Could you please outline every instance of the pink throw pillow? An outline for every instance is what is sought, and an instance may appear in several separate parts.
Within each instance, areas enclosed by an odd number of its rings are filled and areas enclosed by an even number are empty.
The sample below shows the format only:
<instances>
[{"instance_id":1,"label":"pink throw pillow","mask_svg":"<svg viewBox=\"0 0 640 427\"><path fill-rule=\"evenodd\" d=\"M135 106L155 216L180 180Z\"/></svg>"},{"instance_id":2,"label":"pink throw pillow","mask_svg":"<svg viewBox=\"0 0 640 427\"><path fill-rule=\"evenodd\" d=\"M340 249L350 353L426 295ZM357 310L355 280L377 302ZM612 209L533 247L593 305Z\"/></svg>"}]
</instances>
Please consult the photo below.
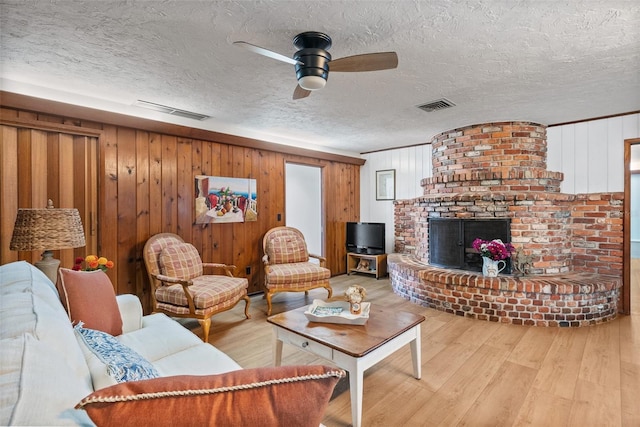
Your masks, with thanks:
<instances>
[{"instance_id":1,"label":"pink throw pillow","mask_svg":"<svg viewBox=\"0 0 640 427\"><path fill-rule=\"evenodd\" d=\"M83 321L85 328L102 331L114 336L122 335L122 318L117 303L114 288L108 276L102 270L88 271L76 271L60 267L56 286L63 304L73 325Z\"/></svg>"}]
</instances>

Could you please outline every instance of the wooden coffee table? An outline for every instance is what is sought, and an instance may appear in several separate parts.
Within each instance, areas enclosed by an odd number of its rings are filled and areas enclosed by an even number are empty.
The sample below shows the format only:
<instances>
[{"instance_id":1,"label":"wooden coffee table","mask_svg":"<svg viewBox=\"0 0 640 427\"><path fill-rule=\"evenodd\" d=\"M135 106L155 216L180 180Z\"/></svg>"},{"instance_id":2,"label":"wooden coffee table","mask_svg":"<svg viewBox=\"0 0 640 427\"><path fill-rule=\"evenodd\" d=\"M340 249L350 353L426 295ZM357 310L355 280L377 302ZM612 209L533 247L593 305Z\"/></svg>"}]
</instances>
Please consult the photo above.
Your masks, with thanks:
<instances>
[{"instance_id":1,"label":"wooden coffee table","mask_svg":"<svg viewBox=\"0 0 640 427\"><path fill-rule=\"evenodd\" d=\"M413 366L413 376L417 379L421 379L421 355L420 324L425 320L424 316L412 313L393 310L372 305L369 319L366 324L361 326L311 322L304 316L305 307L271 316L266 320L272 324L275 338L274 347L274 366L281 366L283 342L289 344L333 362L337 366L349 372L350 392L353 427L360 427L362 418L363 380L364 371L387 357L405 345L410 344Z\"/></svg>"}]
</instances>

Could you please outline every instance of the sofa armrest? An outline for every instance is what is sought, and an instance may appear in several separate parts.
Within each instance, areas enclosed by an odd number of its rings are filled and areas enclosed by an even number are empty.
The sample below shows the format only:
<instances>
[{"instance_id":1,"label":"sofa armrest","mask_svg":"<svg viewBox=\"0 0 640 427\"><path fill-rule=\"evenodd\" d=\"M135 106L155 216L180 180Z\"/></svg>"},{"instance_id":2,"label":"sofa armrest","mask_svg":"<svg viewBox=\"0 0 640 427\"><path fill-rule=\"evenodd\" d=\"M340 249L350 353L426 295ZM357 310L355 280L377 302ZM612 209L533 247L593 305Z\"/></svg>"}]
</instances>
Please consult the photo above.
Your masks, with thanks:
<instances>
[{"instance_id":1,"label":"sofa armrest","mask_svg":"<svg viewBox=\"0 0 640 427\"><path fill-rule=\"evenodd\" d=\"M142 306L137 296L130 294L123 294L116 297L123 324L122 329L123 334L140 329L142 326L142 319L143 315Z\"/></svg>"}]
</instances>

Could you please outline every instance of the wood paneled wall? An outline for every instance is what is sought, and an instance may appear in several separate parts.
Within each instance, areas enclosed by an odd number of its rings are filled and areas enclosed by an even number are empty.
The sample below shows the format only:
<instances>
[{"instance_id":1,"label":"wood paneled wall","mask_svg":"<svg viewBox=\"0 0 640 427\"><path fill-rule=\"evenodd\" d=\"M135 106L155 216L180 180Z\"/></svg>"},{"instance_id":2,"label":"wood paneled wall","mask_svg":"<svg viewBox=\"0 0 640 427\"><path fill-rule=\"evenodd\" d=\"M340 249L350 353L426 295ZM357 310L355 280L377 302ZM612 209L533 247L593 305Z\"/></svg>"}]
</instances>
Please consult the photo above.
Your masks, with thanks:
<instances>
[{"instance_id":1,"label":"wood paneled wall","mask_svg":"<svg viewBox=\"0 0 640 427\"><path fill-rule=\"evenodd\" d=\"M325 255L333 275L346 273L345 222L359 220L360 200L359 164L266 150L263 143L259 148L231 144L154 132L142 129L26 111L4 107L2 111L2 180L0 184L2 236L0 250L0 264L23 258L31 262L35 255L9 251L8 247L17 208L30 207L58 192L64 207L79 207L75 189L71 198L66 189L75 185L77 175L69 175L70 171L86 170L90 181L91 171L96 169L97 190L95 199L97 210L97 253L115 261L115 267L109 273L118 294L129 293L138 294L147 310L149 306L148 285L142 254L143 245L151 235L162 232L176 233L195 245L204 260L234 264L238 267L236 275L250 279L250 293L260 292L263 280L262 255L262 237L269 228L285 224L285 161L322 166L325 234ZM198 225L194 223L194 176L199 174L257 179L258 222ZM84 157L72 149L68 139L91 138L68 133L75 128L98 130L96 158ZM73 261L72 255L63 259L62 265L71 268ZM30 133L31 139L22 141L17 134ZM57 160L47 160L52 151L57 153ZM53 188L41 188L41 184L56 183ZM51 163L59 166L42 168L43 163ZM33 127L53 128L44 132ZM85 213L84 221L92 218Z\"/></svg>"},{"instance_id":2,"label":"wood paneled wall","mask_svg":"<svg viewBox=\"0 0 640 427\"><path fill-rule=\"evenodd\" d=\"M9 247L18 208L44 208L47 204L47 200L51 198L56 208L78 208L85 231L86 247L74 249L59 250L54 253L64 266L71 267L76 256L83 256L88 252L95 253L98 244L97 231L92 225L97 205L96 201L97 187L97 155L98 139L94 136L65 134L60 132L4 126L0 126L0 157L2 168L0 183L0 197L2 205L0 220L0 259L2 263L20 260L35 262L41 258L41 251L10 251Z\"/></svg>"}]
</instances>

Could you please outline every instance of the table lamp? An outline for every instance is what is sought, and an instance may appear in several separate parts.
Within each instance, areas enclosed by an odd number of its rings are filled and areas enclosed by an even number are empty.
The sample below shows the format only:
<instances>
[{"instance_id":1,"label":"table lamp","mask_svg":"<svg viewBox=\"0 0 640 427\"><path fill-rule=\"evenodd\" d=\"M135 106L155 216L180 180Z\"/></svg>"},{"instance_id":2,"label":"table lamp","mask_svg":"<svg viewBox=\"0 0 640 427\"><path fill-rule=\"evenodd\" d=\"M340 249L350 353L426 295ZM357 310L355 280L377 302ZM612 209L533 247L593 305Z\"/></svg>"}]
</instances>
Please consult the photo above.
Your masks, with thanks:
<instances>
[{"instance_id":1,"label":"table lamp","mask_svg":"<svg viewBox=\"0 0 640 427\"><path fill-rule=\"evenodd\" d=\"M51 281L55 284L57 280L57 271L61 260L53 258L53 250L76 248L86 246L85 237L81 219L78 210L74 208L54 208L52 200L48 200L47 208L22 208L18 210L10 246L10 250L26 251L43 250L42 259L33 264L44 272Z\"/></svg>"}]
</instances>

